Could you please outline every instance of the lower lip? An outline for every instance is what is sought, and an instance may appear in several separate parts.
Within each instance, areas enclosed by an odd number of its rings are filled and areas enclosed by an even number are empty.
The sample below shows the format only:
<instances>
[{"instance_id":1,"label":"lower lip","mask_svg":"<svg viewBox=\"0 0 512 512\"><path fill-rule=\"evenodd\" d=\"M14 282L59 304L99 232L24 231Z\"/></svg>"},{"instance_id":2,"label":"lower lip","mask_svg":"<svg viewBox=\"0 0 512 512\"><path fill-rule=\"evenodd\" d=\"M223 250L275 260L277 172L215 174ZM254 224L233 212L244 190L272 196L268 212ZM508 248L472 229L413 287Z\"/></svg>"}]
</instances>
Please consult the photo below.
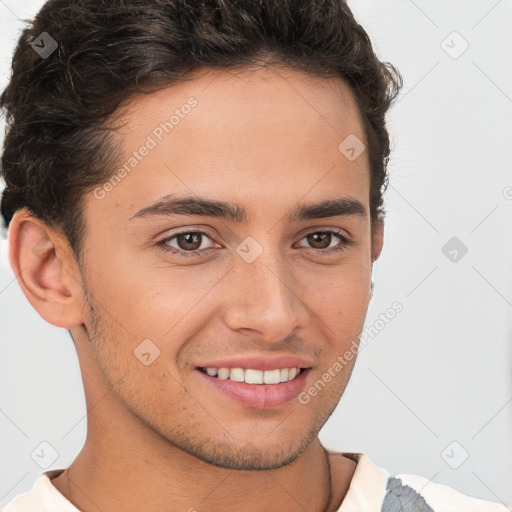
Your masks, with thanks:
<instances>
[{"instance_id":1,"label":"lower lip","mask_svg":"<svg viewBox=\"0 0 512 512\"><path fill-rule=\"evenodd\" d=\"M304 386L305 381L310 372L310 368L302 370L297 377L290 381L278 384L248 384L244 382L238 382L227 379L223 380L209 375L199 370L196 370L205 380L208 385L219 391L243 405L259 409L265 409L277 407L284 404L297 397L300 393Z\"/></svg>"}]
</instances>

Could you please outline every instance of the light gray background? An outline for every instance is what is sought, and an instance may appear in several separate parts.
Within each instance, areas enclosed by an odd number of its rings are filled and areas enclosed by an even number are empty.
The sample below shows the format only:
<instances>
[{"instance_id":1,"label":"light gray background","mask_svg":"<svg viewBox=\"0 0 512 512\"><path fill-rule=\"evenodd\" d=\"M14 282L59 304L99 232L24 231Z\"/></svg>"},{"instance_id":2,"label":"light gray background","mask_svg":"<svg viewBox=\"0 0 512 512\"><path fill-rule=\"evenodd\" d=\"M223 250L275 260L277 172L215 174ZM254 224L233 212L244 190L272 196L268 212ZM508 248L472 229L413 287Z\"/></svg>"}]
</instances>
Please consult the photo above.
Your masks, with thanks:
<instances>
[{"instance_id":1,"label":"light gray background","mask_svg":"<svg viewBox=\"0 0 512 512\"><path fill-rule=\"evenodd\" d=\"M512 505L512 154L512 61L512 2L508 0L394 0L350 1L350 5L370 35L380 57L397 65L405 78L404 91L388 119L395 147L390 169L391 177L386 199L388 215L383 254L374 266L375 289L366 324L379 330L360 351L352 378L339 406L320 434L325 445L339 451L366 452L375 463L395 473L415 473L474 496ZM0 506L27 489L44 470L68 466L82 447L86 434L85 403L77 359L69 334L44 322L33 310L19 289L6 259L6 241L0 240ZM31 17L43 2L0 0L0 84L3 88L8 77L11 52L21 25L19 18ZM49 442L59 454L50 468L41 468L30 456L43 440ZM441 249L454 236L469 249L453 263ZM398 300L404 310L383 327L375 321Z\"/></svg>"}]
</instances>

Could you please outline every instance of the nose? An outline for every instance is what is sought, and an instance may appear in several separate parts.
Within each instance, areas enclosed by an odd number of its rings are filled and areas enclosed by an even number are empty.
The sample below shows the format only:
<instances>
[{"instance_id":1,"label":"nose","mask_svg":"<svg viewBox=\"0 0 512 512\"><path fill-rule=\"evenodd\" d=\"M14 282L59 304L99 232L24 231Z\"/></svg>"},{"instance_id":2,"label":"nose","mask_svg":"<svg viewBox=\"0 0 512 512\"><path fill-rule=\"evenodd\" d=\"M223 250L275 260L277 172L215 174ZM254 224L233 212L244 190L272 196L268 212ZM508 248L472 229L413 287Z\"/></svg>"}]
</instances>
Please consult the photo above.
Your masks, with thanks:
<instances>
[{"instance_id":1,"label":"nose","mask_svg":"<svg viewBox=\"0 0 512 512\"><path fill-rule=\"evenodd\" d=\"M233 293L224 313L224 321L230 329L238 331L248 330L252 336L256 336L268 343L279 342L297 330L305 327L309 324L310 313L301 296L301 284L293 277L293 273L282 260L269 254L266 249L254 262L248 263L241 259L237 261L230 277L230 284Z\"/></svg>"}]
</instances>

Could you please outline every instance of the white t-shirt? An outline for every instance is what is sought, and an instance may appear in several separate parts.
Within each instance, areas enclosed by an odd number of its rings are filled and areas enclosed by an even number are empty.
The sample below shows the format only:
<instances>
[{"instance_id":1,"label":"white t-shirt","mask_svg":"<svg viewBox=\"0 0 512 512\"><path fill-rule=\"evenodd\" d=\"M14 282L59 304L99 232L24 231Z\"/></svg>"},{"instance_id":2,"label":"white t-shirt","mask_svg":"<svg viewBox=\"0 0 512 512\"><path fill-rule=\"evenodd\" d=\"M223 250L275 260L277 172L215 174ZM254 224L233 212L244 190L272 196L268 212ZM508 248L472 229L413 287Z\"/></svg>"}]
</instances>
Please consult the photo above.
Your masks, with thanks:
<instances>
[{"instance_id":1,"label":"white t-shirt","mask_svg":"<svg viewBox=\"0 0 512 512\"><path fill-rule=\"evenodd\" d=\"M459 492L445 485L434 483L421 476L406 474L393 475L386 470L375 465L366 454L359 453L341 452L358 463L348 491L338 512L398 512L404 510L408 512L512 512L506 505L474 498ZM36 480L31 490L16 497L3 508L0 512L81 512L62 495L50 481L64 470L56 469L44 473Z\"/></svg>"}]
</instances>

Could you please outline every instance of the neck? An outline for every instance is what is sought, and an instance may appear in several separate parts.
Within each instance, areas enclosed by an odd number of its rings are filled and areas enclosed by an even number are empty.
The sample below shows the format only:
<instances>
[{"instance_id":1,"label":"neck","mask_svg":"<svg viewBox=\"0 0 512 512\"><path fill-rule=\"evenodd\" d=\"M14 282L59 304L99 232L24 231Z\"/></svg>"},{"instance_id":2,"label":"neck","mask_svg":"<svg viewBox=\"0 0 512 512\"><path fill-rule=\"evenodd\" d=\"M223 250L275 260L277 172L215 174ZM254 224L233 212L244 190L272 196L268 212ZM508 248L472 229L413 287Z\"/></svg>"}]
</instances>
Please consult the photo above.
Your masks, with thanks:
<instances>
[{"instance_id":1,"label":"neck","mask_svg":"<svg viewBox=\"0 0 512 512\"><path fill-rule=\"evenodd\" d=\"M331 512L337 509L333 507L332 479L329 462L329 458L317 439L293 462L281 468L264 471L234 470L213 466L177 449L167 451L166 455L153 453L144 455L130 449L130 437L125 437L126 432L117 432L117 439L123 440L123 446L112 447L112 439L105 438L109 446L99 451L86 444L71 466L52 482L58 490L82 512L109 512L162 511L169 512L218 510L220 506L224 512L247 510L272 511L278 510L288 512L303 510L314 512Z\"/></svg>"}]
</instances>

